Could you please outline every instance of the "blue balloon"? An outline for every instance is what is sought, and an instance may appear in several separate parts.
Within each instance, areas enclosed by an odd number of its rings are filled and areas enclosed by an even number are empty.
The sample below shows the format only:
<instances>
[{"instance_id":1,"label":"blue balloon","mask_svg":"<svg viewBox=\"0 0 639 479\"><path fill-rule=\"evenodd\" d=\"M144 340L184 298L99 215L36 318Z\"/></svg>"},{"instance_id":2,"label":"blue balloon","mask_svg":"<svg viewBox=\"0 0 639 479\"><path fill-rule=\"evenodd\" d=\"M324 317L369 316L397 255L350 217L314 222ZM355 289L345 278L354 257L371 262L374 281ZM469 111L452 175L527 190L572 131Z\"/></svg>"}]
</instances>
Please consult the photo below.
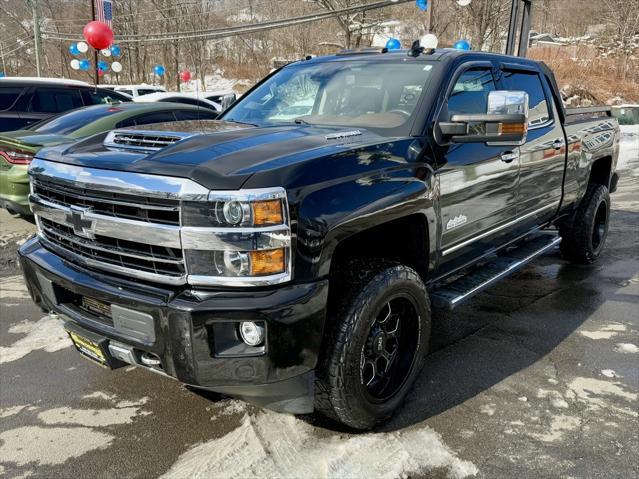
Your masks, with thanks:
<instances>
[{"instance_id":1,"label":"blue balloon","mask_svg":"<svg viewBox=\"0 0 639 479\"><path fill-rule=\"evenodd\" d=\"M6 76L4 72L0 72L0 78L2 78Z\"/></svg>"},{"instance_id":2,"label":"blue balloon","mask_svg":"<svg viewBox=\"0 0 639 479\"><path fill-rule=\"evenodd\" d=\"M401 47L401 43L398 39L394 38L390 38L386 43L385 47L389 50L393 50L402 48Z\"/></svg>"},{"instance_id":3,"label":"blue balloon","mask_svg":"<svg viewBox=\"0 0 639 479\"><path fill-rule=\"evenodd\" d=\"M154 68L154 73L159 76L163 76L165 73L165 67L162 65L156 65Z\"/></svg>"},{"instance_id":4,"label":"blue balloon","mask_svg":"<svg viewBox=\"0 0 639 479\"><path fill-rule=\"evenodd\" d=\"M118 45L112 45L111 48L111 52L113 56L118 57L121 55L121 47Z\"/></svg>"},{"instance_id":5,"label":"blue balloon","mask_svg":"<svg viewBox=\"0 0 639 479\"><path fill-rule=\"evenodd\" d=\"M416 0L416 6L423 11L426 11L428 8L428 1L426 0Z\"/></svg>"},{"instance_id":6,"label":"blue balloon","mask_svg":"<svg viewBox=\"0 0 639 479\"><path fill-rule=\"evenodd\" d=\"M98 61L98 68L99 70L104 72L108 71L109 67L109 64L106 62L102 60Z\"/></svg>"},{"instance_id":7,"label":"blue balloon","mask_svg":"<svg viewBox=\"0 0 639 479\"><path fill-rule=\"evenodd\" d=\"M74 43L70 45L69 50L70 53L75 56L80 54L81 53L78 48L76 43Z\"/></svg>"},{"instance_id":8,"label":"blue balloon","mask_svg":"<svg viewBox=\"0 0 639 479\"><path fill-rule=\"evenodd\" d=\"M80 70L84 71L88 71L90 68L90 63L88 59L83 59L79 61L80 65Z\"/></svg>"},{"instance_id":9,"label":"blue balloon","mask_svg":"<svg viewBox=\"0 0 639 479\"><path fill-rule=\"evenodd\" d=\"M471 50L471 46L469 42L467 40L463 39L458 41L454 44L454 48L460 50Z\"/></svg>"}]
</instances>

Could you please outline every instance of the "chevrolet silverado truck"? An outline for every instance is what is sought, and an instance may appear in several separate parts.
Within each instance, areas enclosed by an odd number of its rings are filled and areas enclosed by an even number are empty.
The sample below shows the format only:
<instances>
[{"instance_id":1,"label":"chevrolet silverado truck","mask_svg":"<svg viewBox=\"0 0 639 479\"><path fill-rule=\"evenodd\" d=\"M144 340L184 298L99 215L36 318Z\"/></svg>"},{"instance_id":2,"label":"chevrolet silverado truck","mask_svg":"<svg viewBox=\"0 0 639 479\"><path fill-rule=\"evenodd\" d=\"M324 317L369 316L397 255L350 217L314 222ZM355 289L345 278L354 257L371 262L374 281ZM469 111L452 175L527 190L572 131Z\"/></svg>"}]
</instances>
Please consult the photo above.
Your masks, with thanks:
<instances>
[{"instance_id":1,"label":"chevrolet silverado truck","mask_svg":"<svg viewBox=\"0 0 639 479\"><path fill-rule=\"evenodd\" d=\"M589 264L599 257L606 239L619 145L619 127L607 108L564 109L552 72L545 65L524 58L447 49L425 50L417 44L407 51L346 51L336 55L299 61L272 72L215 121L166 124L115 130L73 144L42 149L30 165L31 203L39 233L20 248L21 264L31 296L45 311L57 313L79 353L108 368L131 364L163 374L189 385L241 398L259 406L294 414L318 411L353 428L368 429L387 419L400 405L427 357L433 310L452 309L557 245L568 261Z\"/></svg>"}]
</instances>

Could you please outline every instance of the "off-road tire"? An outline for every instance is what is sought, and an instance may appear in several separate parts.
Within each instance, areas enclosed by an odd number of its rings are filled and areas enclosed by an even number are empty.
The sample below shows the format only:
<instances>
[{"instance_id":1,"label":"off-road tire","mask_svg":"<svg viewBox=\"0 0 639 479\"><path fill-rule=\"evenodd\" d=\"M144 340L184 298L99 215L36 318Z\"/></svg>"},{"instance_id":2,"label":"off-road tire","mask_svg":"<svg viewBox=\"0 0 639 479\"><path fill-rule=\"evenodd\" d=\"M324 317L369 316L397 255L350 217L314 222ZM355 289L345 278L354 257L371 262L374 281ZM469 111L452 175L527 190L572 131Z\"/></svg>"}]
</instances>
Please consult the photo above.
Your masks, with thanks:
<instances>
[{"instance_id":1,"label":"off-road tire","mask_svg":"<svg viewBox=\"0 0 639 479\"><path fill-rule=\"evenodd\" d=\"M407 266L383 260L355 260L346 264L331 280L331 298L322 350L316 373L315 409L323 415L356 429L369 429L389 418L401 404L422 367L427 353L431 327L431 311L429 297L425 286L417 272ZM406 295L412 298L419 324L418 340L411 368L404 381L395 394L383 403L373 402L367 397L361 377L360 364L363 348L380 307L397 295Z\"/></svg>"},{"instance_id":2,"label":"off-road tire","mask_svg":"<svg viewBox=\"0 0 639 479\"><path fill-rule=\"evenodd\" d=\"M610 196L606 186L597 184L589 184L586 193L571 220L560 228L560 235L562 239L560 247L563 257L573 263L580 264L591 264L598 258L603 250L608 232L610 213ZM606 214L602 224L602 214Z\"/></svg>"}]
</instances>

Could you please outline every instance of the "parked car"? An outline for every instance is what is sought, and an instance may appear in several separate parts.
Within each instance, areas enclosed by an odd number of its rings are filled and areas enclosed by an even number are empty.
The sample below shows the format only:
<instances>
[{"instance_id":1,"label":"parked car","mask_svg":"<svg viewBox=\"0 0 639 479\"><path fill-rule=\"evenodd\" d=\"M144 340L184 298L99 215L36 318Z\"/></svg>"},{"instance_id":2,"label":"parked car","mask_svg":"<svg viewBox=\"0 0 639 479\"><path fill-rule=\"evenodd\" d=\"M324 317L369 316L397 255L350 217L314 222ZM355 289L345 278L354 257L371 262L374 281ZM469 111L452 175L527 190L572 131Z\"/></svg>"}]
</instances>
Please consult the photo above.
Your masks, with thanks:
<instances>
[{"instance_id":1,"label":"parked car","mask_svg":"<svg viewBox=\"0 0 639 479\"><path fill-rule=\"evenodd\" d=\"M128 98L116 92L92 86L87 83L75 80L19 77L6 77L0 79L0 131L7 131L16 130L59 113L71 110L79 107L116 101L128 101Z\"/></svg>"},{"instance_id":2,"label":"parked car","mask_svg":"<svg viewBox=\"0 0 639 479\"><path fill-rule=\"evenodd\" d=\"M216 90L214 91L188 92L187 95L197 98L203 98L210 101L220 105L223 111L236 101L237 97L236 93L231 90Z\"/></svg>"},{"instance_id":3,"label":"parked car","mask_svg":"<svg viewBox=\"0 0 639 479\"><path fill-rule=\"evenodd\" d=\"M619 128L608 108L564 109L552 72L543 64L525 58L454 50L424 50L416 47L408 51L350 52L296 62L265 78L222 115L213 132L196 129L116 129L106 137L41 150L31 165L32 205L40 226L39 235L20 247L21 265L34 302L60 316L77 351L98 363L113 368L131 364L170 376L190 385L246 399L257 405L291 413L318 411L353 428L367 429L387 419L401 404L427 358L433 307L452 309L558 245L567 261L591 264L602 254L610 222L610 192L616 190ZM297 118L277 119L281 111L312 101L311 111Z\"/></svg>"},{"instance_id":4,"label":"parked car","mask_svg":"<svg viewBox=\"0 0 639 479\"><path fill-rule=\"evenodd\" d=\"M0 133L0 205L13 213L30 214L28 201L29 185L27 169L36 152L43 147L78 141L83 138L117 128L122 128L161 122L187 121L205 119L215 119L217 115L209 110L185 104L157 103L129 103L96 105L81 108L49 118L22 130Z\"/></svg>"},{"instance_id":5,"label":"parked car","mask_svg":"<svg viewBox=\"0 0 639 479\"><path fill-rule=\"evenodd\" d=\"M164 102L181 103L203 107L218 112L222 112L222 106L218 103L186 93L166 92L157 92L140 97L136 97L133 101L140 102Z\"/></svg>"},{"instance_id":6,"label":"parked car","mask_svg":"<svg viewBox=\"0 0 639 479\"><path fill-rule=\"evenodd\" d=\"M125 94L132 98L133 98L159 92L164 92L167 90L161 86L141 84L142 85L103 85L103 87L121 93Z\"/></svg>"}]
</instances>

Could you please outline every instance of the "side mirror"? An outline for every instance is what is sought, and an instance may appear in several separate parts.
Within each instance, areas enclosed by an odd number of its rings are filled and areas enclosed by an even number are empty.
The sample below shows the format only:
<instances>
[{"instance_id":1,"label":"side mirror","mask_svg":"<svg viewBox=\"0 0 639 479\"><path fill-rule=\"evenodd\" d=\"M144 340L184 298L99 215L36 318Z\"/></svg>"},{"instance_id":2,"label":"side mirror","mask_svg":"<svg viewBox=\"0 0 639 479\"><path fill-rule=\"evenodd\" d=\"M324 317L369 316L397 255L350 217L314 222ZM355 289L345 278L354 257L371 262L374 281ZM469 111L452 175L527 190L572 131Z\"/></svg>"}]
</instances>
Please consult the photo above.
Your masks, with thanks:
<instances>
[{"instance_id":1,"label":"side mirror","mask_svg":"<svg viewBox=\"0 0 639 479\"><path fill-rule=\"evenodd\" d=\"M521 144L525 143L528 126L528 93L521 91L491 91L488 96L487 114L458 114L452 115L449 122L439 122L441 133L452 142L459 143L500 143Z\"/></svg>"}]
</instances>

